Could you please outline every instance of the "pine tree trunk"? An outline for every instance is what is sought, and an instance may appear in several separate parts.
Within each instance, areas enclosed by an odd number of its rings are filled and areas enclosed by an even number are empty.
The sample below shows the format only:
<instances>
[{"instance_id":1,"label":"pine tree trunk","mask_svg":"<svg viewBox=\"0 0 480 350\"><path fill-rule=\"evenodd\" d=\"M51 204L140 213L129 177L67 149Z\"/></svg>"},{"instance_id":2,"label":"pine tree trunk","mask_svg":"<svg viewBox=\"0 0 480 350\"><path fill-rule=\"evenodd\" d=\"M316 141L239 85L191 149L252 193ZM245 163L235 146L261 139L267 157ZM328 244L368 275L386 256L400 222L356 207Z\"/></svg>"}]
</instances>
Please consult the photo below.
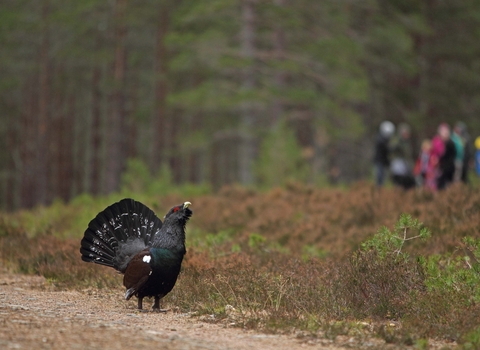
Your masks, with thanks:
<instances>
[{"instance_id":1,"label":"pine tree trunk","mask_svg":"<svg viewBox=\"0 0 480 350\"><path fill-rule=\"evenodd\" d=\"M20 208L20 180L21 180L19 168L20 162L20 146L19 131L20 127L18 118L14 117L9 119L7 136L5 142L7 155L6 174L6 180L4 184L5 187L4 192L5 195L3 207L9 210L14 210Z\"/></svg>"},{"instance_id":2,"label":"pine tree trunk","mask_svg":"<svg viewBox=\"0 0 480 350\"><path fill-rule=\"evenodd\" d=\"M21 120L21 128L22 132L20 152L21 164L20 162L21 184L21 208L32 208L36 203L36 169L38 153L36 151L37 142L36 142L38 118L36 116L38 109L38 104L36 79L30 79L26 81L23 94L25 107L22 111Z\"/></svg>"},{"instance_id":3,"label":"pine tree trunk","mask_svg":"<svg viewBox=\"0 0 480 350\"><path fill-rule=\"evenodd\" d=\"M246 91L254 90L256 84L255 79L254 61L255 49L255 0L243 0L241 3L241 19L242 23L241 40L241 52L242 56L248 63L243 72L242 83L242 89ZM242 140L239 151L239 182L246 185L253 183L253 162L255 154L254 136L253 134L256 119L253 102L248 100L243 102L241 109L241 126Z\"/></svg>"},{"instance_id":4,"label":"pine tree trunk","mask_svg":"<svg viewBox=\"0 0 480 350\"><path fill-rule=\"evenodd\" d=\"M152 123L153 134L151 155L151 168L152 172L158 171L162 164L167 161L166 152L169 145L169 140L171 137L171 132L167 113L166 100L168 91L167 78L167 65L168 55L167 48L165 44L165 40L169 27L169 17L168 6L162 6L158 15L158 21L156 41L156 48L154 72L155 72L155 108Z\"/></svg>"},{"instance_id":5,"label":"pine tree trunk","mask_svg":"<svg viewBox=\"0 0 480 350\"><path fill-rule=\"evenodd\" d=\"M59 181L63 181L60 174L61 170L60 169L62 165L61 154L61 141L62 135L65 131L62 129L63 125L61 120L64 116L64 101L67 95L58 88L52 92L52 113L49 119L49 128L51 137L49 137L48 143L48 147L50 151L49 158L49 167L48 188L53 198L59 197L60 189ZM53 74L57 77L61 77L66 73L61 63L52 69L56 72ZM57 84L53 84L55 87Z\"/></svg>"},{"instance_id":6,"label":"pine tree trunk","mask_svg":"<svg viewBox=\"0 0 480 350\"><path fill-rule=\"evenodd\" d=\"M95 66L92 75L92 95L91 106L92 110L91 135L91 151L92 149L91 157L90 180L90 191L95 195L101 194L102 164L102 156L103 154L102 143L101 102L101 92L100 88L101 74L101 69L99 66Z\"/></svg>"},{"instance_id":7,"label":"pine tree trunk","mask_svg":"<svg viewBox=\"0 0 480 350\"><path fill-rule=\"evenodd\" d=\"M188 156L188 168L187 181L197 184L201 183L205 181L205 175L203 172L204 167L201 165L205 164L204 153L206 153L202 150L196 149L191 149ZM190 126L190 130L202 130L203 126L203 118L201 113L196 113L192 118Z\"/></svg>"},{"instance_id":8,"label":"pine tree trunk","mask_svg":"<svg viewBox=\"0 0 480 350\"><path fill-rule=\"evenodd\" d=\"M282 102L281 93L285 86L286 78L286 73L282 70L278 69L274 76L274 80L276 93L271 110L271 124L274 128L280 119L280 118L284 113L284 107ZM276 61L280 61L284 59L285 55L286 43L285 33L280 21L275 25L273 38L274 50L274 56ZM284 8L286 0L274 0L274 4L280 8Z\"/></svg>"},{"instance_id":9,"label":"pine tree trunk","mask_svg":"<svg viewBox=\"0 0 480 350\"><path fill-rule=\"evenodd\" d=\"M64 201L68 201L71 197L73 193L72 190L73 181L76 180L77 184L77 193L84 192L79 183L83 173L80 171L74 172L74 164L73 160L74 156L73 152L74 138L74 129L76 118L75 111L76 97L74 93L70 93L66 100L67 105L65 109L66 113L60 117L60 127L62 131L60 139L59 138L60 154L59 183L59 195ZM80 164L84 158L85 157L80 157Z\"/></svg>"},{"instance_id":10,"label":"pine tree trunk","mask_svg":"<svg viewBox=\"0 0 480 350\"><path fill-rule=\"evenodd\" d=\"M107 156L106 161L106 181L104 189L105 193L110 193L118 189L120 182L121 174L124 169L126 159L125 158L125 102L124 85L126 66L126 49L125 45L126 33L125 15L127 0L116 0L114 13L115 27L115 56L113 64L113 90L110 96L110 111L106 131L107 147L106 152Z\"/></svg>"},{"instance_id":11,"label":"pine tree trunk","mask_svg":"<svg viewBox=\"0 0 480 350\"><path fill-rule=\"evenodd\" d=\"M36 182L36 203L45 204L52 198L48 198L48 170L49 154L47 145L48 139L48 129L49 117L50 89L49 79L50 75L49 48L49 27L48 23L49 9L49 4L48 0L44 0L42 4L42 11L41 15L42 21L40 54L39 71L39 89L38 94L39 100L38 111L37 140L36 153L37 151L35 176Z\"/></svg>"}]
</instances>

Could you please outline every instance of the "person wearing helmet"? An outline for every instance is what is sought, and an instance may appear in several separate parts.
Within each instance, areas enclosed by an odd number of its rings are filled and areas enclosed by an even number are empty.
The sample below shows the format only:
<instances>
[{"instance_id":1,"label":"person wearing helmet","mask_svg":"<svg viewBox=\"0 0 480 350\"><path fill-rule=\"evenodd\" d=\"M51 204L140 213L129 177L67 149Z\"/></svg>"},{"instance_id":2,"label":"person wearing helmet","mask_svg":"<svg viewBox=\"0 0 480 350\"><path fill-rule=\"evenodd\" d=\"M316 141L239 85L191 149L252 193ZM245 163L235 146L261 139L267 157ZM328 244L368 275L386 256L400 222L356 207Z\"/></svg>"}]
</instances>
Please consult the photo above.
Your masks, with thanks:
<instances>
[{"instance_id":1,"label":"person wearing helmet","mask_svg":"<svg viewBox=\"0 0 480 350\"><path fill-rule=\"evenodd\" d=\"M375 172L375 181L378 188L384 185L388 167L390 166L390 154L389 143L390 139L395 132L395 128L394 124L389 121L383 121L380 125L378 134L376 135L375 142L374 162Z\"/></svg>"}]
</instances>

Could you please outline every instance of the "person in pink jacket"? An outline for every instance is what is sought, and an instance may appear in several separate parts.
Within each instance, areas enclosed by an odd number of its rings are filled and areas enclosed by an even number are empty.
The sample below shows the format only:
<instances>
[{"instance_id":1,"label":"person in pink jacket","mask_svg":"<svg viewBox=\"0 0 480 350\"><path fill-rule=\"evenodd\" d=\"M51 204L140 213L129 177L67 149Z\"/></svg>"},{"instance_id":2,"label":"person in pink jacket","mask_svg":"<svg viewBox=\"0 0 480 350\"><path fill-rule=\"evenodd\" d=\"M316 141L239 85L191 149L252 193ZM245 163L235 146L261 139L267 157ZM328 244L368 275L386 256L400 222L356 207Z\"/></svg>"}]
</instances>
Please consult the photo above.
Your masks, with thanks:
<instances>
[{"instance_id":1,"label":"person in pink jacket","mask_svg":"<svg viewBox=\"0 0 480 350\"><path fill-rule=\"evenodd\" d=\"M422 186L426 189L434 191L437 189L436 172L436 166L438 162L438 158L432 156L432 141L426 138L422 143L421 150L419 155L416 161L414 169L414 173L417 185Z\"/></svg>"},{"instance_id":2,"label":"person in pink jacket","mask_svg":"<svg viewBox=\"0 0 480 350\"><path fill-rule=\"evenodd\" d=\"M450 136L450 128L447 123L442 123L438 128L437 135L432 140L431 156L433 157L433 161L435 165L436 185L439 190L443 189L450 184L453 180L455 169L455 161L456 153L455 146Z\"/></svg>"}]
</instances>

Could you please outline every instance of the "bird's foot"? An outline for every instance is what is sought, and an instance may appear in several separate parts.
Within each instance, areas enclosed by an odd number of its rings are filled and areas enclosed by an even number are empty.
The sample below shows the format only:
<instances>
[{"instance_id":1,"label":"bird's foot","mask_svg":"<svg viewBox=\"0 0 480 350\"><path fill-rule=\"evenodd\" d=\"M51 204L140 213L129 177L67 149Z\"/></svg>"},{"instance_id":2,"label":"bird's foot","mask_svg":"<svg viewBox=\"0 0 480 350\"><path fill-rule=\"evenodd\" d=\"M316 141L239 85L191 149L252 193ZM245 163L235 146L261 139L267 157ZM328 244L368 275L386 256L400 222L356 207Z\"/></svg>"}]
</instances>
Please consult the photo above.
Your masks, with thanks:
<instances>
[{"instance_id":1,"label":"bird's foot","mask_svg":"<svg viewBox=\"0 0 480 350\"><path fill-rule=\"evenodd\" d=\"M158 313L165 313L172 310L169 307L169 309L153 308L152 311Z\"/></svg>"},{"instance_id":2,"label":"bird's foot","mask_svg":"<svg viewBox=\"0 0 480 350\"><path fill-rule=\"evenodd\" d=\"M145 313L149 312L149 310L143 309L137 309L137 312L141 313Z\"/></svg>"}]
</instances>

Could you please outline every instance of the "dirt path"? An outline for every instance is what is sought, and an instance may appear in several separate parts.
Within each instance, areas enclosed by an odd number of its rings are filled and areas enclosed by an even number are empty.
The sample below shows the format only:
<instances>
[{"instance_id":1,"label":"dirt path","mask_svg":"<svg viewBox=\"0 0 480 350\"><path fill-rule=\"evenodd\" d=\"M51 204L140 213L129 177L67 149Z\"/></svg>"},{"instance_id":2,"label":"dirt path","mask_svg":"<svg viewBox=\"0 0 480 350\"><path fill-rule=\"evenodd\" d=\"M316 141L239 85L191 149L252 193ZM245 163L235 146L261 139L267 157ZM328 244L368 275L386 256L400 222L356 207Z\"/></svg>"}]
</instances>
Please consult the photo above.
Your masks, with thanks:
<instances>
[{"instance_id":1,"label":"dirt path","mask_svg":"<svg viewBox=\"0 0 480 350\"><path fill-rule=\"evenodd\" d=\"M49 289L42 277L9 274L0 272L0 349L130 349L134 348L193 349L272 349L272 350L309 348L324 349L342 349L334 345L321 344L291 336L262 334L222 325L203 322L196 317L185 314L170 312L160 314L151 312L139 313L133 308L135 303L125 303L119 290L109 292L105 290L63 291L56 291Z\"/></svg>"},{"instance_id":2,"label":"dirt path","mask_svg":"<svg viewBox=\"0 0 480 350\"><path fill-rule=\"evenodd\" d=\"M12 274L0 270L0 349L166 349L170 350L191 349L261 349L269 350L324 349L335 350L351 348L373 349L396 348L393 344L388 345L378 338L366 339L360 343L352 338L339 336L335 341L326 339L299 337L292 335L269 335L228 326L227 324L216 324L205 322L188 314L169 312L165 313L139 312L135 309L135 301L127 303L122 299L122 292L119 288L113 291L92 289L80 291L57 291L49 287L43 277Z\"/></svg>"}]
</instances>

